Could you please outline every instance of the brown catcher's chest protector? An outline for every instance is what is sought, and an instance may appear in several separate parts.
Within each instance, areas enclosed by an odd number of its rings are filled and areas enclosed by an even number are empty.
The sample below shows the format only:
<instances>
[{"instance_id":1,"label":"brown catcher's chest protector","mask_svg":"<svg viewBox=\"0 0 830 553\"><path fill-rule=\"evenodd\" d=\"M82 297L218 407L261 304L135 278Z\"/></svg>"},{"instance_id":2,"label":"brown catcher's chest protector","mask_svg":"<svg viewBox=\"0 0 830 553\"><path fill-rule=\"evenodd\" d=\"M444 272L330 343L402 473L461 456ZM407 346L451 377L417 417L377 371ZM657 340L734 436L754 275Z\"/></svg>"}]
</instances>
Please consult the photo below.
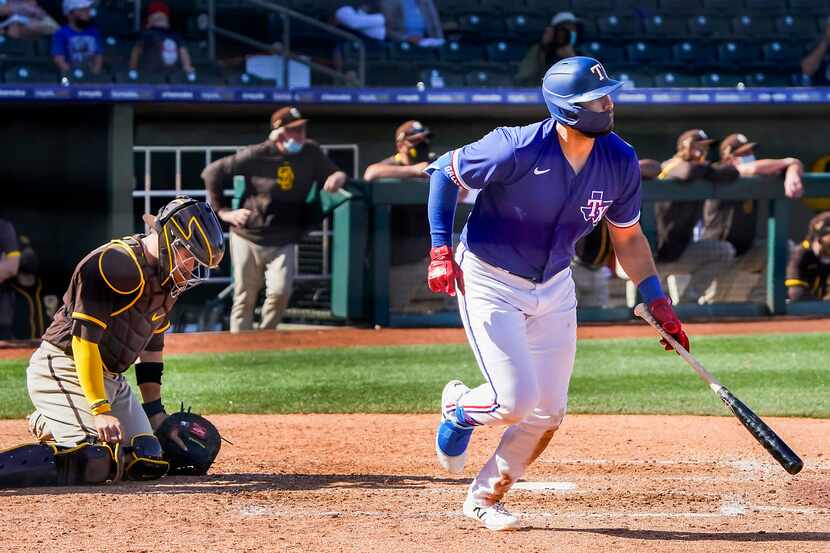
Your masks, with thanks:
<instances>
[{"instance_id":1,"label":"brown catcher's chest protector","mask_svg":"<svg viewBox=\"0 0 830 553\"><path fill-rule=\"evenodd\" d=\"M167 288L162 287L158 268L149 266L139 234L119 240L114 240L90 253L76 267L69 288L64 296L64 305L58 310L52 324L43 336L44 340L72 355L71 343L74 325L82 324L93 330L90 335L96 338L105 368L110 372L121 373L134 363L143 350L160 351L163 347L163 335L170 325L168 316L176 300L170 294Z\"/></svg>"}]
</instances>

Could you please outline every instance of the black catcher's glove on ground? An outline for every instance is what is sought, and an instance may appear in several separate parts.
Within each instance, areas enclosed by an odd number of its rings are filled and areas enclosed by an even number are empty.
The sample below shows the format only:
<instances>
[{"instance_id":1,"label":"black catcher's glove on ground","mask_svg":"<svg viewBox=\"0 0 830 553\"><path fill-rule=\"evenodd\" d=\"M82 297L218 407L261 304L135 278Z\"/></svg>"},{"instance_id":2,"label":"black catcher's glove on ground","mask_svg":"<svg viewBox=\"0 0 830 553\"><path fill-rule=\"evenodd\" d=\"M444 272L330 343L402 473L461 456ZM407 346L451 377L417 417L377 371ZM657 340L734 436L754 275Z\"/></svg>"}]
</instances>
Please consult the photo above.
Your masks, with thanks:
<instances>
[{"instance_id":1,"label":"black catcher's glove on ground","mask_svg":"<svg viewBox=\"0 0 830 553\"><path fill-rule=\"evenodd\" d=\"M161 444L164 454L164 459L170 463L169 475L205 475L219 452L222 438L215 426L202 416L190 412L190 408L185 412L183 405L181 411L171 414L164 420L155 433Z\"/></svg>"}]
</instances>

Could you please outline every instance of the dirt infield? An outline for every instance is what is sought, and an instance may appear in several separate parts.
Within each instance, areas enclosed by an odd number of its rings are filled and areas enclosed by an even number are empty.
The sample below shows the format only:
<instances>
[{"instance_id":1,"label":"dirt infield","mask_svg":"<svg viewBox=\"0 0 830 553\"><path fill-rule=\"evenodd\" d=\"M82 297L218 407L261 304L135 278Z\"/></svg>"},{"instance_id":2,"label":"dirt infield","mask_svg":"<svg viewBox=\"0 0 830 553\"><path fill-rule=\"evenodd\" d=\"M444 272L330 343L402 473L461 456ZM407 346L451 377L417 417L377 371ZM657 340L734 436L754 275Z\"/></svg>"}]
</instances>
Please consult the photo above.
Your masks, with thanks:
<instances>
[{"instance_id":1,"label":"dirt infield","mask_svg":"<svg viewBox=\"0 0 830 553\"><path fill-rule=\"evenodd\" d=\"M87 550L135 552L313 551L430 552L464 551L649 552L807 552L830 551L830 421L770 418L770 422L807 461L803 473L791 478L730 418L626 416L570 416L547 450L507 499L509 507L523 516L524 531L496 535L460 515L460 506L471 477L497 442L499 431L488 428L475 431L467 471L458 478L440 473L433 455L434 416L370 415L217 416L213 419L235 445L225 445L209 477L172 477L155 484L126 483L108 487L12 490L0 491L0 512L3 522L0 545L4 551L29 552ZM0 444L26 440L23 421L0 421Z\"/></svg>"},{"instance_id":2,"label":"dirt infield","mask_svg":"<svg viewBox=\"0 0 830 553\"><path fill-rule=\"evenodd\" d=\"M170 334L166 336L165 353L175 354L334 347L465 343L464 330L459 328L393 329L386 328L377 330L346 327L329 327L320 330L274 331L246 332L234 335L224 332ZM778 333L785 332L830 332L830 319L777 318L769 320L705 323L692 323L684 325L690 336ZM654 337L654 332L645 322L609 325L579 325L578 338L583 339ZM25 347L8 347L14 344L0 342L0 359L15 359L29 357L37 344Z\"/></svg>"}]
</instances>

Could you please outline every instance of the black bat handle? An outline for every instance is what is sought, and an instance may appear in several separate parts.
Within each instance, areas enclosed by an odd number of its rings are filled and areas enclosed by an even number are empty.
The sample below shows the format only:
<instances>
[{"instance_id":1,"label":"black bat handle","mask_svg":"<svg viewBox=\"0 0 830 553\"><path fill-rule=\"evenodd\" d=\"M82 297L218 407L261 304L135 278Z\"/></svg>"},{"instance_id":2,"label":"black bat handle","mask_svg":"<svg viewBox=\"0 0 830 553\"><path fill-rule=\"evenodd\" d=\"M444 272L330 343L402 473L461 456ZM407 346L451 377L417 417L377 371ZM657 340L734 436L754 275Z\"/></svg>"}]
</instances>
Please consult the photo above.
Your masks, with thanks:
<instances>
[{"instance_id":1,"label":"black bat handle","mask_svg":"<svg viewBox=\"0 0 830 553\"><path fill-rule=\"evenodd\" d=\"M787 472L794 475L801 471L803 467L803 461L767 424L746 405L736 397L725 387L721 387L718 393L724 403L763 447L776 459Z\"/></svg>"}]
</instances>

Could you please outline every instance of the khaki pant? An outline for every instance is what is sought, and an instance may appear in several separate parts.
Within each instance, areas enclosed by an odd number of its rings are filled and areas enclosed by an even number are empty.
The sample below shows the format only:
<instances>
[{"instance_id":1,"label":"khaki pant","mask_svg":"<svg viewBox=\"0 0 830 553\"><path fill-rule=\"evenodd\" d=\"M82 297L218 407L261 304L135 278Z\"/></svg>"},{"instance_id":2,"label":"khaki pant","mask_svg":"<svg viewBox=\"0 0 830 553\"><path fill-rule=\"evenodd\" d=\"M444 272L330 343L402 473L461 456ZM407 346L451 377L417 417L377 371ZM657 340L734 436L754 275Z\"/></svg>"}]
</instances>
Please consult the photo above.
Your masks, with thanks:
<instances>
[{"instance_id":1,"label":"khaki pant","mask_svg":"<svg viewBox=\"0 0 830 553\"><path fill-rule=\"evenodd\" d=\"M51 344L44 341L32 356L27 371L27 383L30 398L36 410L29 417L30 428L36 439L55 442L62 446L71 446L97 438L93 417L79 382L73 359ZM105 389L112 408L111 414L119 419L125 442L129 442L133 435L153 432L147 417L124 376L104 372Z\"/></svg>"},{"instance_id":2,"label":"khaki pant","mask_svg":"<svg viewBox=\"0 0 830 553\"><path fill-rule=\"evenodd\" d=\"M680 291L680 303L712 304L718 292L718 277L733 266L735 254L734 248L729 242L718 240L701 240L689 244L679 259L669 263L662 263L658 265L658 273L665 278L671 275L689 275L689 281L684 290Z\"/></svg>"},{"instance_id":3,"label":"khaki pant","mask_svg":"<svg viewBox=\"0 0 830 553\"><path fill-rule=\"evenodd\" d=\"M253 314L259 294L264 284L267 291L262 310L260 329L276 329L290 299L295 271L295 245L291 244L284 246L260 246L231 232L230 239L230 252L234 285L233 303L230 316L230 332L236 332L253 329Z\"/></svg>"},{"instance_id":4,"label":"khaki pant","mask_svg":"<svg viewBox=\"0 0 830 553\"><path fill-rule=\"evenodd\" d=\"M608 307L609 303L609 289L610 271L605 267L590 269L581 264L576 262L572 262L571 267L577 298L578 305L581 307Z\"/></svg>"}]
</instances>

